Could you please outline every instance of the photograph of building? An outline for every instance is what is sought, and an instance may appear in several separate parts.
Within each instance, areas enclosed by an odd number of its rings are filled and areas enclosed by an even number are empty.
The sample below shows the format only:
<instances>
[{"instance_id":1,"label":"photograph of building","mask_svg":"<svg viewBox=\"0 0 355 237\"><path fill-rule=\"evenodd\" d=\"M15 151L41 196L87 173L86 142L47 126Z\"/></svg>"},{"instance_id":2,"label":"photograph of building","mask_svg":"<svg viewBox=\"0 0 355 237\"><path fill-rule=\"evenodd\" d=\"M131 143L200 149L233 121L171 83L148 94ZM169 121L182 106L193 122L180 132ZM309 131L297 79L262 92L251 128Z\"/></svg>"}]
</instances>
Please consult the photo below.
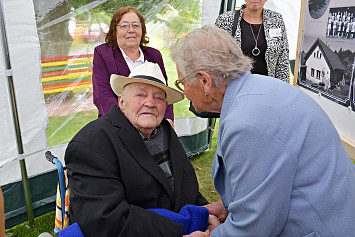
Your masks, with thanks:
<instances>
[{"instance_id":1,"label":"photograph of building","mask_svg":"<svg viewBox=\"0 0 355 237\"><path fill-rule=\"evenodd\" d=\"M355 40L355 7L347 5L345 0L341 3L335 1L331 2L327 1L313 1L309 0L305 18L307 23L304 27L302 43L299 56L299 66L297 84L302 87L317 94L335 102L340 105L347 107L351 110L355 111L354 94ZM323 15L319 13L321 9L327 9ZM315 17L316 9L319 17Z\"/></svg>"}]
</instances>

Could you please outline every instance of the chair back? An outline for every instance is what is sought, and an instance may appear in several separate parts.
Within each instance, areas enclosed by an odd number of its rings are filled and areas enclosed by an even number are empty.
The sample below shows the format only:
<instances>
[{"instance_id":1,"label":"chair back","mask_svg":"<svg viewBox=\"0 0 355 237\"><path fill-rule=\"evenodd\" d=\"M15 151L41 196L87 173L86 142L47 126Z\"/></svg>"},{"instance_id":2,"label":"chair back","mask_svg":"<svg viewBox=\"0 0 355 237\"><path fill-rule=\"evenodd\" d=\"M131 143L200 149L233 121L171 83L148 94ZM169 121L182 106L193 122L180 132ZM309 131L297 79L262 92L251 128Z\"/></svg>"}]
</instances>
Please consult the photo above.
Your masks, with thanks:
<instances>
[{"instance_id":1,"label":"chair back","mask_svg":"<svg viewBox=\"0 0 355 237\"><path fill-rule=\"evenodd\" d=\"M69 226L70 221L69 214L69 201L70 189L68 189L68 183L66 167L65 169L62 165L62 164L58 158L53 155L48 150L45 154L46 159L52 163L56 165L58 173L57 195L56 196L56 207L55 224L54 233L58 233L61 230ZM64 203L64 207L63 209L63 205Z\"/></svg>"}]
</instances>

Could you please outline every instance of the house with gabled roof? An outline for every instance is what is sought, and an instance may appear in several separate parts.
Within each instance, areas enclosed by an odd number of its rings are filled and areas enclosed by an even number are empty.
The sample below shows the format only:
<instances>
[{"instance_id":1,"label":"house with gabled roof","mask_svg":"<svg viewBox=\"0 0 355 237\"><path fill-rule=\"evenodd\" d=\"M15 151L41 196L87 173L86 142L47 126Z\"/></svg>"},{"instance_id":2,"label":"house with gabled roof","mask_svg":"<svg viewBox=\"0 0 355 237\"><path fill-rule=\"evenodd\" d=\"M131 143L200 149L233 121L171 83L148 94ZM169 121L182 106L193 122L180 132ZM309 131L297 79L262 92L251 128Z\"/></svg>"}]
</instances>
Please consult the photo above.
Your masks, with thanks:
<instances>
[{"instance_id":1,"label":"house with gabled roof","mask_svg":"<svg viewBox=\"0 0 355 237\"><path fill-rule=\"evenodd\" d=\"M326 89L331 89L335 88L338 83L343 80L345 68L341 61L336 53L329 48L323 41L318 38L310 48L305 57L306 74L306 78L313 84L318 85L322 85Z\"/></svg>"}]
</instances>

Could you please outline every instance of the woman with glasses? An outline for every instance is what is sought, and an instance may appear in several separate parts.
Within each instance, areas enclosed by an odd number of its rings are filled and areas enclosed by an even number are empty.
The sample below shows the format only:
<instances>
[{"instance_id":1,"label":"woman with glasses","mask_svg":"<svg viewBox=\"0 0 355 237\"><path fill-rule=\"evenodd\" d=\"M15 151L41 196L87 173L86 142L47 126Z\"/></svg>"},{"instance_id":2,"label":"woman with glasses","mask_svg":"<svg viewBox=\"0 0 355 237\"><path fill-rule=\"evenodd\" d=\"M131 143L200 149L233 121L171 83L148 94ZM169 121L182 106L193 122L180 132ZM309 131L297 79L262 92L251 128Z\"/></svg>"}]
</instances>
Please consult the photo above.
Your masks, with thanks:
<instances>
[{"instance_id":1,"label":"woman with glasses","mask_svg":"<svg viewBox=\"0 0 355 237\"><path fill-rule=\"evenodd\" d=\"M146 35L146 28L145 21L143 17L136 8L128 7L117 9L111 20L110 27L105 39L105 43L96 47L94 52L92 80L93 84L93 101L99 111L99 117L107 113L112 105L117 105L118 101L117 97L110 87L110 78L111 74L115 74L123 76L128 76L135 67L142 64L146 61L152 62L158 64L166 80L167 77L161 53L156 49L145 46L149 43L149 39ZM174 118L173 111L173 106L169 104L164 117L172 123Z\"/></svg>"}]
</instances>

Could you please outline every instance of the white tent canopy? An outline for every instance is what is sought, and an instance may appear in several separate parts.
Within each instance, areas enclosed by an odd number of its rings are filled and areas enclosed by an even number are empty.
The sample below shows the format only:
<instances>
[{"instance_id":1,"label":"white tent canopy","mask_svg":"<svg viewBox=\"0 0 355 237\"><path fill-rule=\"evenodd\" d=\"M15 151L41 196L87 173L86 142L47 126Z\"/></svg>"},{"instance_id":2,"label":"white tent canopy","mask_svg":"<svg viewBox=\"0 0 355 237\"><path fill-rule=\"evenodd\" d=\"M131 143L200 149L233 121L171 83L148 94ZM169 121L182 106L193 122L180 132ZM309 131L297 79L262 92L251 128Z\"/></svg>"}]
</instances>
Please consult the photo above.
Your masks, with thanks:
<instances>
[{"instance_id":1,"label":"white tent canopy","mask_svg":"<svg viewBox=\"0 0 355 237\"><path fill-rule=\"evenodd\" d=\"M24 150L29 164L34 156L46 147L46 141L45 130L47 126L47 117L41 83L41 74L40 47L35 22L33 4L29 1L3 1L3 8L7 10L4 13L8 46L11 65L11 72L13 77L19 120ZM12 118L11 102L9 99L7 78L5 75L5 66L4 57L1 57L0 69L1 75L0 85L1 90L0 97L0 111L1 115L0 128L0 186L9 182L21 180L21 175L18 169L9 169L5 167L18 165L17 155L18 155L15 130ZM6 174L11 171L10 175Z\"/></svg>"}]
</instances>

